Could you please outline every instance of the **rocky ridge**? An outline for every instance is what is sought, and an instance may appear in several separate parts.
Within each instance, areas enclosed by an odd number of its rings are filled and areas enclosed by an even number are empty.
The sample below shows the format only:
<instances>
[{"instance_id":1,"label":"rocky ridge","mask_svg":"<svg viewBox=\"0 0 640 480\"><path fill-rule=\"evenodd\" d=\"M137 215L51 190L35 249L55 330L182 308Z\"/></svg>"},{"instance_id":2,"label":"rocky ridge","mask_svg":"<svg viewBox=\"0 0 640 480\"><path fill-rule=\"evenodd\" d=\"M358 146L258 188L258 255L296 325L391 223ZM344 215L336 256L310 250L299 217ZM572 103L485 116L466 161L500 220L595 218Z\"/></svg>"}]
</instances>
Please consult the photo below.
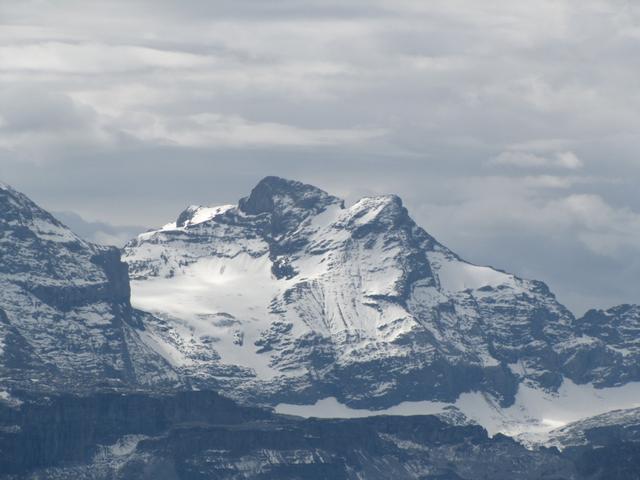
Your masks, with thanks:
<instances>
[{"instance_id":1,"label":"rocky ridge","mask_svg":"<svg viewBox=\"0 0 640 480\"><path fill-rule=\"evenodd\" d=\"M124 248L124 260L130 265L133 305L152 312L157 319L146 325L145 342L197 386L218 388L239 399L262 402L310 402L330 396L358 408L383 408L405 401L427 400L453 402L462 392L483 391L509 406L522 382L553 392L567 377L579 383L592 382L598 386L613 386L640 379L633 361L638 342L633 329L636 313L608 312L630 328L619 330L624 338L612 337L594 312L577 321L542 282L522 279L502 271L466 262L416 225L396 195L364 198L347 208L342 200L312 186L276 177L266 177L236 206L186 208L174 223L140 235Z\"/></svg>"}]
</instances>

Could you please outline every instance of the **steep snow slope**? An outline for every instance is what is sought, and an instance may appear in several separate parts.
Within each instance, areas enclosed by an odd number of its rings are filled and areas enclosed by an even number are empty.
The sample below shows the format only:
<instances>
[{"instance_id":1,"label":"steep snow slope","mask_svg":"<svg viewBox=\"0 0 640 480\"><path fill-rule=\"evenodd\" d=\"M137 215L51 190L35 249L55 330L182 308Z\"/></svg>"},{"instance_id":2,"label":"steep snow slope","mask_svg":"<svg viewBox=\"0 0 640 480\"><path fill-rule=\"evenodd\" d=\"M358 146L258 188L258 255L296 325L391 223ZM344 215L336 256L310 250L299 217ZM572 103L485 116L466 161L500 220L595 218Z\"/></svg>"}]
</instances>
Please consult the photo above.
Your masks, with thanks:
<instances>
[{"instance_id":1,"label":"steep snow slope","mask_svg":"<svg viewBox=\"0 0 640 480\"><path fill-rule=\"evenodd\" d=\"M132 300L135 306L152 312L160 319L146 324L145 342L199 386L214 386L237 398L269 401L310 402L330 396L353 407L383 408L405 401L455 401L461 393L475 391L490 393L502 405L513 403L519 383L524 380L537 388L556 389L561 385L563 366L580 341L572 332L575 320L542 282L524 280L509 274L463 261L413 222L397 196L367 197L347 208L342 201L310 185L267 176L235 207L189 207L173 222L156 231L144 233L123 249L132 277Z\"/></svg>"},{"instance_id":2,"label":"steep snow slope","mask_svg":"<svg viewBox=\"0 0 640 480\"><path fill-rule=\"evenodd\" d=\"M139 340L144 314L132 310L129 301L129 285L126 265L120 261L119 251L115 248L97 246L84 241L22 194L3 184L0 188L0 370L4 389L88 390L104 387L120 387L136 385L174 385L178 378L165 360Z\"/></svg>"}]
</instances>

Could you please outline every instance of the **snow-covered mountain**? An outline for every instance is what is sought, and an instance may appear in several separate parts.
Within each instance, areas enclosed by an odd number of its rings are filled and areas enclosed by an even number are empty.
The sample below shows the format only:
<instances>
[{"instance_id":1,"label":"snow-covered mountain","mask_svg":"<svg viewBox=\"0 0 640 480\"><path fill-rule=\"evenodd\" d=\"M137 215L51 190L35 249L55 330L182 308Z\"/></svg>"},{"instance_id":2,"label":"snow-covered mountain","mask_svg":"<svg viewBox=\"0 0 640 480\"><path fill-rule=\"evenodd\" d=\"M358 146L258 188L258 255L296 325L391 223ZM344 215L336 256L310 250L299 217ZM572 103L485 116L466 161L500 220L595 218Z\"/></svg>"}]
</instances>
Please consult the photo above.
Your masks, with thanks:
<instances>
[{"instance_id":1,"label":"snow-covered mountain","mask_svg":"<svg viewBox=\"0 0 640 480\"><path fill-rule=\"evenodd\" d=\"M140 235L124 248L124 259L129 265L133 306L153 313L140 338L196 386L214 388L243 400L310 402L329 397L358 408L383 408L405 401L431 400L453 402L462 392L485 391L504 406L513 403L519 384L552 392L560 387L565 375L579 383L594 382L599 386L610 386L640 379L633 360L639 345L633 329L638 324L637 313L593 312L578 322L544 284L464 261L415 224L396 195L364 198L347 208L342 200L312 186L275 177L266 177L237 206L189 207L173 223ZM602 316L616 316L626 326L624 339L615 337L597 320Z\"/></svg>"},{"instance_id":2,"label":"snow-covered mountain","mask_svg":"<svg viewBox=\"0 0 640 480\"><path fill-rule=\"evenodd\" d=\"M531 444L541 443L552 428L614 409L640 407L638 366L640 307L631 305L590 312L578 320L555 299L544 284L465 262L416 225L395 196L366 198L347 208L341 200L308 185L268 176L237 206L187 208L173 224L141 235L124 249L130 266L134 307L154 312L155 316L132 307L126 266L116 249L87 243L23 195L4 185L0 189L0 374L3 380L0 401L12 401L12 391L87 392L116 389L123 392L144 389L154 392L190 388L213 389L246 402L279 403L279 412L326 416L360 416L375 413L434 414L480 423L492 433L505 432Z\"/></svg>"},{"instance_id":3,"label":"snow-covered mountain","mask_svg":"<svg viewBox=\"0 0 640 480\"><path fill-rule=\"evenodd\" d=\"M101 388L127 388L144 386L176 386L179 378L165 360L139 340L145 314L132 309L129 301L130 291L126 265L120 261L120 253L115 247L101 247L84 241L22 194L5 185L0 185L0 374L2 378L1 396L7 396L6 390L90 391Z\"/></svg>"}]
</instances>

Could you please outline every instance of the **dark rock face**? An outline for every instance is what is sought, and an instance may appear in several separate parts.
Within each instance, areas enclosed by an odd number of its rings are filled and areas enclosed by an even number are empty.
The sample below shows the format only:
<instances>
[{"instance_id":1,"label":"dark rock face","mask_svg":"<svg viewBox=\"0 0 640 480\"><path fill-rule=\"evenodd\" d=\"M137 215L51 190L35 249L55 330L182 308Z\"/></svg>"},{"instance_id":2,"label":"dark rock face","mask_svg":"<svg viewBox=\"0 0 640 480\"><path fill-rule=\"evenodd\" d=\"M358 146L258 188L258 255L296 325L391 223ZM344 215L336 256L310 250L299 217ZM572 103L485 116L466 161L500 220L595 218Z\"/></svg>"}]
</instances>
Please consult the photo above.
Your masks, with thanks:
<instances>
[{"instance_id":1,"label":"dark rock face","mask_svg":"<svg viewBox=\"0 0 640 480\"><path fill-rule=\"evenodd\" d=\"M106 248L91 258L92 262L103 268L108 281L111 288L109 290L112 295L108 300L118 303L127 303L130 298L130 288L127 264L121 261L120 251L116 248Z\"/></svg>"},{"instance_id":2,"label":"dark rock face","mask_svg":"<svg viewBox=\"0 0 640 480\"><path fill-rule=\"evenodd\" d=\"M640 305L620 305L607 310L591 310L575 323L575 331L586 340L577 346L566 363L566 373L580 383L592 382L599 387L620 385L632 381L640 381Z\"/></svg>"},{"instance_id":3,"label":"dark rock face","mask_svg":"<svg viewBox=\"0 0 640 480\"><path fill-rule=\"evenodd\" d=\"M636 305L620 305L607 310L590 310L579 320L578 325L582 332L593 337L603 339L610 343L621 347L625 344L640 336L640 306Z\"/></svg>"},{"instance_id":4,"label":"dark rock face","mask_svg":"<svg viewBox=\"0 0 640 480\"><path fill-rule=\"evenodd\" d=\"M336 205L343 206L344 202L339 198L332 196L320 189L310 185L277 177L270 176L263 179L254 188L249 196L241 199L238 204L238 210L244 214L259 217L266 222L260 234L269 244L269 255L275 265L285 257L306 244L306 239L300 236L290 236L305 221L325 211L329 206Z\"/></svg>"},{"instance_id":5,"label":"dark rock face","mask_svg":"<svg viewBox=\"0 0 640 480\"><path fill-rule=\"evenodd\" d=\"M573 464L550 451L529 451L504 436L489 439L482 428L473 426L457 427L446 424L436 417L379 417L349 420L309 420L273 415L269 411L238 406L218 395L206 392L186 392L170 396L100 394L87 397L61 396L45 400L29 400L18 408L0 408L0 478L180 479L228 478L319 479L390 479L480 479L578 479Z\"/></svg>"},{"instance_id":6,"label":"dark rock face","mask_svg":"<svg viewBox=\"0 0 640 480\"><path fill-rule=\"evenodd\" d=\"M577 467L579 474L586 478L597 480L636 480L640 479L640 443L634 442L613 442L604 446L597 448L593 448L571 449L564 454L569 458L572 458Z\"/></svg>"},{"instance_id":7,"label":"dark rock face","mask_svg":"<svg viewBox=\"0 0 640 480\"><path fill-rule=\"evenodd\" d=\"M239 209L243 212L250 215L270 214L274 234L282 233L299 224L305 217L322 212L326 207L332 204L343 204L342 200L330 195L318 188L298 182L271 176L265 178L258 183L249 196L240 200Z\"/></svg>"},{"instance_id":8,"label":"dark rock face","mask_svg":"<svg viewBox=\"0 0 640 480\"><path fill-rule=\"evenodd\" d=\"M42 401L25 394L26 402L17 408L0 408L0 420L2 424L0 472L23 474L36 468L75 462L86 461L96 454L100 443L110 445L126 435L141 435L154 436L164 434L171 426L192 424L235 425L245 422L268 419L270 415L267 411L239 407L229 400L210 392L185 392L170 396L153 396L138 394L102 394L86 397L65 396L53 397ZM19 430L11 427L20 426Z\"/></svg>"}]
</instances>

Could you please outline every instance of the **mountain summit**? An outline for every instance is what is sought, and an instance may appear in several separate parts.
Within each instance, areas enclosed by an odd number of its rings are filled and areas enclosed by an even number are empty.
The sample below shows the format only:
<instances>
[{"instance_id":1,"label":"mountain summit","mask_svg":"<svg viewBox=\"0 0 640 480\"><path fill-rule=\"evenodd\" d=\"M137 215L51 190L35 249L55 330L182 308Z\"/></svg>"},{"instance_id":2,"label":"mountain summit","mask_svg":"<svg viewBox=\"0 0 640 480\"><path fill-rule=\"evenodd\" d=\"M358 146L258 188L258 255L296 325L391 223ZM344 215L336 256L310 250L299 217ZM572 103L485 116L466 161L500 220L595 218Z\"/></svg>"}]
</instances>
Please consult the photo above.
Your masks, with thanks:
<instances>
[{"instance_id":1,"label":"mountain summit","mask_svg":"<svg viewBox=\"0 0 640 480\"><path fill-rule=\"evenodd\" d=\"M313 186L276 177L266 177L236 206L190 207L174 222L140 235L124 248L124 258L130 265L133 305L154 313L159 320L146 325L146 342L195 385L218 388L237 398L270 402L308 402L331 396L354 407L381 408L409 400L454 401L462 392L486 391L504 405L511 404L521 383L548 390L557 390L566 374L583 381L585 371L606 357L607 372L601 386L634 376L612 367L610 354L601 340L580 331L579 323L544 284L464 261L415 224L396 195L365 197L351 206Z\"/></svg>"},{"instance_id":2,"label":"mountain summit","mask_svg":"<svg viewBox=\"0 0 640 480\"><path fill-rule=\"evenodd\" d=\"M295 181L273 176L268 176L261 180L252 190L250 195L240 200L239 209L248 214L255 215L266 213L280 215L294 211L302 211L319 213L331 204L342 203L340 199L332 196L316 187Z\"/></svg>"}]
</instances>

